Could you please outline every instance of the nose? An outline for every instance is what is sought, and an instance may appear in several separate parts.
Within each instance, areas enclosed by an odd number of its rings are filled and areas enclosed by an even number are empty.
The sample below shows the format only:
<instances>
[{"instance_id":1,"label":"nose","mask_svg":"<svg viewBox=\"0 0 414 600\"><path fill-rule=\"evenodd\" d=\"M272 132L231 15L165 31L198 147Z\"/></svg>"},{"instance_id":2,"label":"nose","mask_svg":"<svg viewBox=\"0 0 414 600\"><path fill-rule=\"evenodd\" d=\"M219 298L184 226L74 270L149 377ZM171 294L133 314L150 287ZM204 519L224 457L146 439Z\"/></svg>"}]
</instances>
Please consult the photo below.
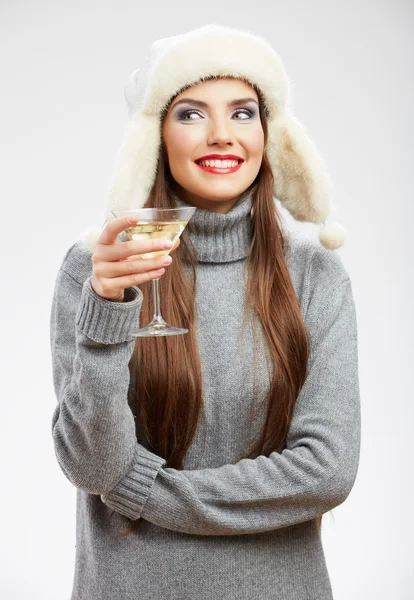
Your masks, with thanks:
<instances>
[{"instance_id":1,"label":"nose","mask_svg":"<svg viewBox=\"0 0 414 600\"><path fill-rule=\"evenodd\" d=\"M207 141L209 145L216 144L220 145L233 144L234 140L234 135L232 130L231 125L227 119L210 119L209 124L208 132Z\"/></svg>"}]
</instances>

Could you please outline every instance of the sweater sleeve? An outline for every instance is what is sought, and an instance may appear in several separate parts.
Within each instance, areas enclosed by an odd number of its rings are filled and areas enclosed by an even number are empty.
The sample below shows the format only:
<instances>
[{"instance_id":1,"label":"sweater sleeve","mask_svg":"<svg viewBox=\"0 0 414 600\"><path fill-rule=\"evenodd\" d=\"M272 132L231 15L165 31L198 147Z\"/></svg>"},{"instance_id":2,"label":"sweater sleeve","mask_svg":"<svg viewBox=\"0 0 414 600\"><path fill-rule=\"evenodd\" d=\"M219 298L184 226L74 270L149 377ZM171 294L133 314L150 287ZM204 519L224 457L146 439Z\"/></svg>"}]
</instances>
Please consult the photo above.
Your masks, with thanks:
<instances>
[{"instance_id":1,"label":"sweater sleeve","mask_svg":"<svg viewBox=\"0 0 414 600\"><path fill-rule=\"evenodd\" d=\"M267 456L262 455L254 459L243 459L236 463L202 470L178 470L171 468L161 468L143 508L134 488L134 478L129 473L114 490L101 497L105 503L131 519L141 517L158 526L188 534L207 535L233 535L263 532L311 520L344 502L352 488L357 474L360 446L360 408L357 347L357 321L350 279L346 277L336 284L318 310L311 311L314 316L307 324L311 338L311 347L307 377L297 399L285 449L280 453L274 452Z\"/></svg>"},{"instance_id":2,"label":"sweater sleeve","mask_svg":"<svg viewBox=\"0 0 414 600\"><path fill-rule=\"evenodd\" d=\"M50 337L54 386L57 401L52 420L52 433L56 457L64 474L73 485L86 492L99 495L113 488L132 465L139 472L140 478L136 489L144 502L155 477L164 460L156 455L149 456L144 447L137 443L134 416L128 402L128 390L130 378L129 365L135 342L133 334L139 327L139 317L142 300L142 291L136 286L126 289L124 302L112 302L97 295L91 286L89 277L82 283L73 278L73 258L65 271L65 262L59 271L56 280L50 316Z\"/></svg>"}]
</instances>

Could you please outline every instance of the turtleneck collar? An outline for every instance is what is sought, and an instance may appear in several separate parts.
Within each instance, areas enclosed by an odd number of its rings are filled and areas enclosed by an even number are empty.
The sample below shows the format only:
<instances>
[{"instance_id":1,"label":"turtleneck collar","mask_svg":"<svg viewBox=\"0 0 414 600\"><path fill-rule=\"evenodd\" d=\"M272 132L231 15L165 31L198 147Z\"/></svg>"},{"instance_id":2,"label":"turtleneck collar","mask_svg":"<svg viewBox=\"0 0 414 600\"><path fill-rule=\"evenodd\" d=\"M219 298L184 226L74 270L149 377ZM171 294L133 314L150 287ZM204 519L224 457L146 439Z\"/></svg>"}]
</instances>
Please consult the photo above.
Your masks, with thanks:
<instances>
[{"instance_id":1,"label":"turtleneck collar","mask_svg":"<svg viewBox=\"0 0 414 600\"><path fill-rule=\"evenodd\" d=\"M251 241L251 212L255 189L250 187L242 194L234 207L226 214L209 211L205 209L197 208L186 227L189 236L197 252L197 258L198 262L222 263L243 259L247 256ZM171 192L175 205L185 207L190 206L180 199L175 192Z\"/></svg>"}]
</instances>

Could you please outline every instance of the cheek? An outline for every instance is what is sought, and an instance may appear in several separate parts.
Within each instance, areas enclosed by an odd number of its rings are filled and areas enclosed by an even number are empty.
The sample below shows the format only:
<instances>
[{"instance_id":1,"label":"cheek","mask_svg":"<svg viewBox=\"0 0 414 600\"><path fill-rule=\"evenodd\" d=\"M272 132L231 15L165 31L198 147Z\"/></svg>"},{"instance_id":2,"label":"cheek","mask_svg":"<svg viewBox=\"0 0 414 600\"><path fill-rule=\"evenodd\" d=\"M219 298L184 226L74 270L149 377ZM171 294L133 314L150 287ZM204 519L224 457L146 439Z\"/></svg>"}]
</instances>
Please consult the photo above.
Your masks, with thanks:
<instances>
[{"instance_id":1,"label":"cheek","mask_svg":"<svg viewBox=\"0 0 414 600\"><path fill-rule=\"evenodd\" d=\"M194 128L186 127L181 127L176 129L177 130L172 129L168 137L168 144L170 160L176 162L178 162L187 159L194 154L194 148L197 142L196 136L194 131L188 131Z\"/></svg>"},{"instance_id":2,"label":"cheek","mask_svg":"<svg viewBox=\"0 0 414 600\"><path fill-rule=\"evenodd\" d=\"M254 131L250 132L249 141L249 149L251 154L255 156L261 157L263 153L264 149L264 132L261 126Z\"/></svg>"}]
</instances>

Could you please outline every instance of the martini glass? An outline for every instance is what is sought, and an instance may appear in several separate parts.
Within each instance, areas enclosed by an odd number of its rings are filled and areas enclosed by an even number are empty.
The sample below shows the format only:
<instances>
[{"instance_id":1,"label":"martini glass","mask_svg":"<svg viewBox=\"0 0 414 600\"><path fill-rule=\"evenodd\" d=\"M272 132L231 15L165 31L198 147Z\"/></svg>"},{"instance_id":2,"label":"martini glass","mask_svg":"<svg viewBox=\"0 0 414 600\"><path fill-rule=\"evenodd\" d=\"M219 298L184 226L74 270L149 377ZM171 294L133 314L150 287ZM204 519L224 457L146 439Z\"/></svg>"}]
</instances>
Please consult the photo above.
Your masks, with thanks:
<instances>
[{"instance_id":1,"label":"martini glass","mask_svg":"<svg viewBox=\"0 0 414 600\"><path fill-rule=\"evenodd\" d=\"M111 211L115 218L130 215L139 217L138 223L126 229L121 235L121 241L160 239L169 239L174 244L180 236L197 207L182 207L180 208L150 208L126 209ZM145 327L141 328L134 335L135 337L162 336L176 335L188 333L188 329L179 328L168 325L164 320L161 314L159 284L159 278L152 279L154 313L152 321ZM141 254L142 258L146 259L169 254L171 250L165 250Z\"/></svg>"}]
</instances>

